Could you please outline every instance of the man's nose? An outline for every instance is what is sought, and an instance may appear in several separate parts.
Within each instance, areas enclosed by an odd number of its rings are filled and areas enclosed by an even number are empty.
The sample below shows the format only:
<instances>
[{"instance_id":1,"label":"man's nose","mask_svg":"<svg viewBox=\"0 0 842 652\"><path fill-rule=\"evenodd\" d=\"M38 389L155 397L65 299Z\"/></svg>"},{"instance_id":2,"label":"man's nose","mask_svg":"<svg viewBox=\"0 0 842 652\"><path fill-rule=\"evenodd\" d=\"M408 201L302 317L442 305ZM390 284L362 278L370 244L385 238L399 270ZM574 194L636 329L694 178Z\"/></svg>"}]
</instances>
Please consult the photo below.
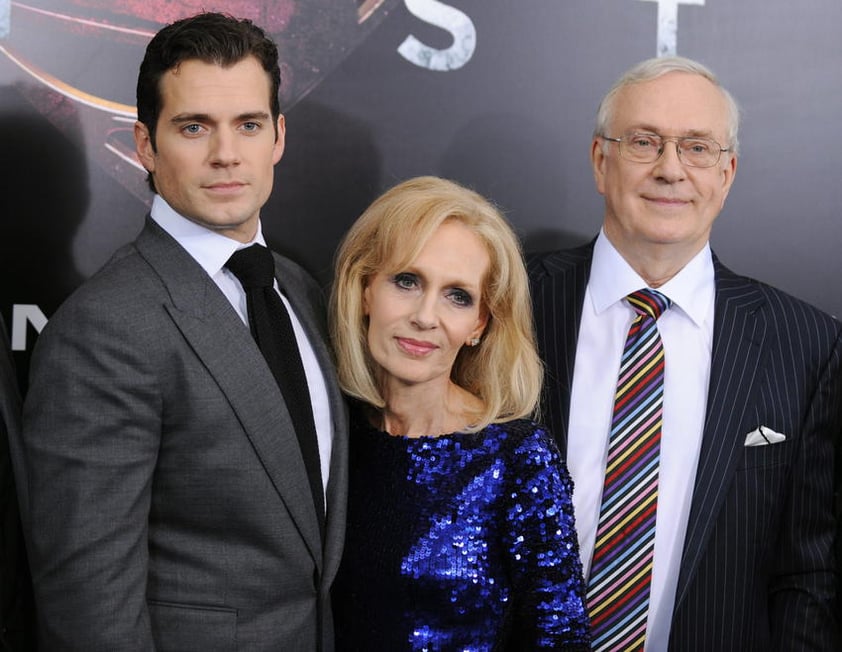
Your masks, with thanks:
<instances>
[{"instance_id":1,"label":"man's nose","mask_svg":"<svg viewBox=\"0 0 842 652\"><path fill-rule=\"evenodd\" d=\"M662 143L661 153L654 165L653 170L656 176L670 182L682 180L686 175L686 168L680 157L678 139L665 139Z\"/></svg>"},{"instance_id":2,"label":"man's nose","mask_svg":"<svg viewBox=\"0 0 842 652\"><path fill-rule=\"evenodd\" d=\"M237 134L226 129L218 129L211 137L211 150L210 154L211 164L217 166L224 166L235 165L239 163L239 152L237 146Z\"/></svg>"}]
</instances>

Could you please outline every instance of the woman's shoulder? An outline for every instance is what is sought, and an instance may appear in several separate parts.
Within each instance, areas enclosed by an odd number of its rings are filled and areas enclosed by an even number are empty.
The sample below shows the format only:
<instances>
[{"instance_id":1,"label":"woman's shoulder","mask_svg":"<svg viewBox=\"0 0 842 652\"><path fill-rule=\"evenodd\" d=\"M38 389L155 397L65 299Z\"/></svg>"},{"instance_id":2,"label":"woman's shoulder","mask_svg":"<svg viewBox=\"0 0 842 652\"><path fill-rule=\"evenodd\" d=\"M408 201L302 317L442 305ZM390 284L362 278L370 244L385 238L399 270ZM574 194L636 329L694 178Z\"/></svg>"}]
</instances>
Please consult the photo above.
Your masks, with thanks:
<instances>
[{"instance_id":1,"label":"woman's shoulder","mask_svg":"<svg viewBox=\"0 0 842 652\"><path fill-rule=\"evenodd\" d=\"M490 436L502 437L510 442L510 447L521 448L533 448L537 450L546 450L551 453L558 455L558 448L552 435L544 425L527 418L521 418L490 424L484 431Z\"/></svg>"},{"instance_id":2,"label":"woman's shoulder","mask_svg":"<svg viewBox=\"0 0 842 652\"><path fill-rule=\"evenodd\" d=\"M564 461L559 451L556 441L545 425L529 419L517 419L509 421L492 424L485 429L502 439L500 447L509 461L509 466L513 473L527 475L550 473L560 478L565 485L572 483Z\"/></svg>"}]
</instances>

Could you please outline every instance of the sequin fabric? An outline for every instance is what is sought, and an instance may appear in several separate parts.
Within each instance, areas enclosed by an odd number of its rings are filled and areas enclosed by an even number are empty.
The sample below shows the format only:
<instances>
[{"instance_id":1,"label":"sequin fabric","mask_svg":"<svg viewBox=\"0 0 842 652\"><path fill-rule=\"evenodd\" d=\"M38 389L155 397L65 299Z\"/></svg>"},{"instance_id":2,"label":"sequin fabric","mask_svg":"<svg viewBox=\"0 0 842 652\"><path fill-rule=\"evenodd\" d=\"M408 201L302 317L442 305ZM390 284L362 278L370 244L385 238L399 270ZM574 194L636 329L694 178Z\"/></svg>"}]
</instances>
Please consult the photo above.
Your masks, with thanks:
<instances>
[{"instance_id":1,"label":"sequin fabric","mask_svg":"<svg viewBox=\"0 0 842 652\"><path fill-rule=\"evenodd\" d=\"M400 651L583 650L589 650L589 631L571 497L572 483L551 437L539 426L525 419L489 426L481 432L417 438L396 437L376 430L356 419L352 436L347 538L343 560L333 591L337 650Z\"/></svg>"}]
</instances>

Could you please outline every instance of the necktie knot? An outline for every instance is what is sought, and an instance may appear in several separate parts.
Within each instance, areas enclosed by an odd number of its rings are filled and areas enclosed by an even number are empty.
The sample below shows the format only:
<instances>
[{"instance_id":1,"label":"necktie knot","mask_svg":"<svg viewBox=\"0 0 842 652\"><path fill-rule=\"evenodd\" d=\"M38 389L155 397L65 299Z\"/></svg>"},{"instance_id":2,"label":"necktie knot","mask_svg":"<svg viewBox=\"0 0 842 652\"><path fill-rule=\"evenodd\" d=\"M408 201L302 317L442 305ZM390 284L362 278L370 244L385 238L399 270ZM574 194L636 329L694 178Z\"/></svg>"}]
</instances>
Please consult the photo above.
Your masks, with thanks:
<instances>
[{"instance_id":1,"label":"necktie knot","mask_svg":"<svg viewBox=\"0 0 842 652\"><path fill-rule=\"evenodd\" d=\"M671 306L671 300L661 293L655 290L646 288L635 292L627 296L627 300L636 313L644 317L650 317L656 320Z\"/></svg>"},{"instance_id":2,"label":"necktie knot","mask_svg":"<svg viewBox=\"0 0 842 652\"><path fill-rule=\"evenodd\" d=\"M237 251L230 257L225 266L238 278L244 289L274 287L274 261L271 251L263 245L255 244Z\"/></svg>"}]
</instances>

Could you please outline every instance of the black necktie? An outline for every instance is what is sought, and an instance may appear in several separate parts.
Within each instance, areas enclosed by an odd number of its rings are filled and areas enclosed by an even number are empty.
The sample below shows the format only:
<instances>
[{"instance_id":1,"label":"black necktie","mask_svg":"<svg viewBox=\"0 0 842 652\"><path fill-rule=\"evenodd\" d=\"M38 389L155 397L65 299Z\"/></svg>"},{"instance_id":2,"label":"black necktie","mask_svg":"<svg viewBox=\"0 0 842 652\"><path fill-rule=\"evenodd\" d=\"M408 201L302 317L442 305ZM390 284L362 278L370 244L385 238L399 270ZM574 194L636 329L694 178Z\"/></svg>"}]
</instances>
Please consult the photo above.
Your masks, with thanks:
<instances>
[{"instance_id":1,"label":"black necktie","mask_svg":"<svg viewBox=\"0 0 842 652\"><path fill-rule=\"evenodd\" d=\"M282 393L293 423L304 461L320 527L323 533L325 510L318 444L307 381L289 315L283 302L274 288L274 260L270 249L256 244L235 252L225 265L240 281L246 293L248 317L251 332L267 362Z\"/></svg>"}]
</instances>

